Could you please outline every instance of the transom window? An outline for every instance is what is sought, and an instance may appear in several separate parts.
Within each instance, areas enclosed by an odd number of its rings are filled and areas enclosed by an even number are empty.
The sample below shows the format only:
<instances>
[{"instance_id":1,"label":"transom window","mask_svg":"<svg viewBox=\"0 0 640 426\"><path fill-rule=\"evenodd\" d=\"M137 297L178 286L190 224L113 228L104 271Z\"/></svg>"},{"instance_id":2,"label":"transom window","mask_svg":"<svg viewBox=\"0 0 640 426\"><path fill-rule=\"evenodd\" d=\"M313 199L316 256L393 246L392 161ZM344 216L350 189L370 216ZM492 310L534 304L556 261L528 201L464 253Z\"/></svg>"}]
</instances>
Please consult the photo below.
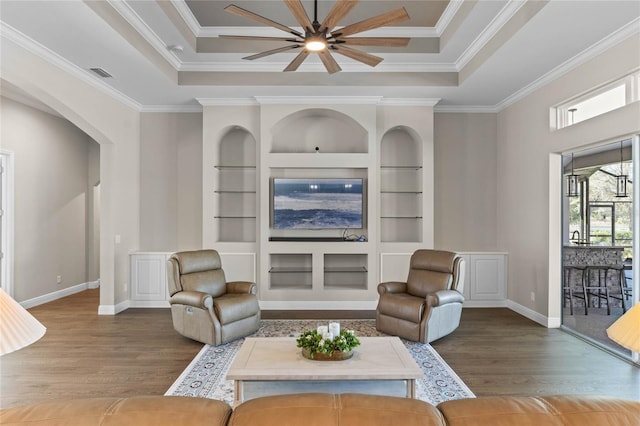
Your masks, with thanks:
<instances>
[{"instance_id":1,"label":"transom window","mask_svg":"<svg viewBox=\"0 0 640 426\"><path fill-rule=\"evenodd\" d=\"M614 110L636 101L640 99L639 91L640 83L640 70L633 73L629 74L622 78L599 87L579 96L573 98L551 108L551 129L561 129L581 122Z\"/></svg>"}]
</instances>

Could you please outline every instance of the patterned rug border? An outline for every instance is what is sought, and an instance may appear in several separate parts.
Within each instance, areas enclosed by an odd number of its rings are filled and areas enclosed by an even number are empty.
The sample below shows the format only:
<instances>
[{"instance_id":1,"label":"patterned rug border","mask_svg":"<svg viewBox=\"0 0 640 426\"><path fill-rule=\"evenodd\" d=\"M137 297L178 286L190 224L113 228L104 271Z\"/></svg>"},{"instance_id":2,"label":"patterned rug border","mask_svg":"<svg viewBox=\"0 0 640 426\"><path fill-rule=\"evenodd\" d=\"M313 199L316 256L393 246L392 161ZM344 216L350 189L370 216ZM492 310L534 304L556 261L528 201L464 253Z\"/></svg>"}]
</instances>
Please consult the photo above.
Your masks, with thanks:
<instances>
[{"instance_id":1,"label":"patterned rug border","mask_svg":"<svg viewBox=\"0 0 640 426\"><path fill-rule=\"evenodd\" d=\"M191 397L202 397L232 402L233 381L225 379L226 374L244 339L240 339L218 346L204 345L167 391L164 395L179 395ZM476 396L431 345L400 339L426 375L416 383L417 398L434 404L451 399L471 398ZM322 320L261 320L260 329L250 337L295 336L315 323L325 322ZM345 328L354 328L358 336L382 336L386 335L375 330L375 320L339 320Z\"/></svg>"}]
</instances>

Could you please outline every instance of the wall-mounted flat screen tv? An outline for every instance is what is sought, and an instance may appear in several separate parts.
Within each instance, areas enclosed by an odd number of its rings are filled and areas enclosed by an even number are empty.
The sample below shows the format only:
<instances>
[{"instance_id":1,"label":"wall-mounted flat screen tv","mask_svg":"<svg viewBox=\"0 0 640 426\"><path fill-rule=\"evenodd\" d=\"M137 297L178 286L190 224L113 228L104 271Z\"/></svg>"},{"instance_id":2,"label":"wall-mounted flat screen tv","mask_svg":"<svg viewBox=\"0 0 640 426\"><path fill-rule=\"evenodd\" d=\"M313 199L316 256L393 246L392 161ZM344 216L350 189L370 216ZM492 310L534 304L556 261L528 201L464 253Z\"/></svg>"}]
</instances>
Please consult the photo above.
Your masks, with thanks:
<instances>
[{"instance_id":1,"label":"wall-mounted flat screen tv","mask_svg":"<svg viewBox=\"0 0 640 426\"><path fill-rule=\"evenodd\" d=\"M363 228L363 179L355 178L306 178L302 179L282 178L274 178L272 190L272 225L274 229L330 229Z\"/></svg>"}]
</instances>

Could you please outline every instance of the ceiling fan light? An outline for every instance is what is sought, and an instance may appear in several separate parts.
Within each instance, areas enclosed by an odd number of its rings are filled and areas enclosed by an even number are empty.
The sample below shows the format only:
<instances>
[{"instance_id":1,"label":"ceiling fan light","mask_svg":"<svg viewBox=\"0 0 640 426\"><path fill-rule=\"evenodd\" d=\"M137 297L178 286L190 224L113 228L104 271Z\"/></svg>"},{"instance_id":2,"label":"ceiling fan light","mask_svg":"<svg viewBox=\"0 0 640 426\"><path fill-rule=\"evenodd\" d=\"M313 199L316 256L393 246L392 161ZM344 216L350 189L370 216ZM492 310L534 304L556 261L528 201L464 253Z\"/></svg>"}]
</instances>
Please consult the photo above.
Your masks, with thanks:
<instances>
[{"instance_id":1,"label":"ceiling fan light","mask_svg":"<svg viewBox=\"0 0 640 426\"><path fill-rule=\"evenodd\" d=\"M323 51L327 48L327 44L325 40L319 37L310 37L306 40L305 44L305 48L310 51L315 52Z\"/></svg>"}]
</instances>

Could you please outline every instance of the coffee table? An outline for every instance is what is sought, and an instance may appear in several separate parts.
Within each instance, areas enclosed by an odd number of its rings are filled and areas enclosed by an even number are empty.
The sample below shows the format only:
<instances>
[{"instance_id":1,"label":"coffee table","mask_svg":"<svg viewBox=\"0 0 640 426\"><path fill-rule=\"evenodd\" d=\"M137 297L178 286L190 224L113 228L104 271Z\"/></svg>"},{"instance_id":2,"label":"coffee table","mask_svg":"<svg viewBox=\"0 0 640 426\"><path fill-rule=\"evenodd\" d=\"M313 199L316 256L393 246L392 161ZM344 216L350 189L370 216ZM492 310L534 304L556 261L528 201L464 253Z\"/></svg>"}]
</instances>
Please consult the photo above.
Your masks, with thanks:
<instances>
[{"instance_id":1,"label":"coffee table","mask_svg":"<svg viewBox=\"0 0 640 426\"><path fill-rule=\"evenodd\" d=\"M354 354L351 359L340 361L315 361L304 358L301 353L301 349L296 347L296 339L291 337L275 338L252 338L248 337L243 343L226 376L227 380L234 380L234 406L244 401L244 385L248 382L285 382L283 384L309 381L316 382L325 382L382 381L386 388L390 382L405 382L405 397L415 398L415 379L423 378L423 372L398 337L359 337L361 345L355 348Z\"/></svg>"}]
</instances>

